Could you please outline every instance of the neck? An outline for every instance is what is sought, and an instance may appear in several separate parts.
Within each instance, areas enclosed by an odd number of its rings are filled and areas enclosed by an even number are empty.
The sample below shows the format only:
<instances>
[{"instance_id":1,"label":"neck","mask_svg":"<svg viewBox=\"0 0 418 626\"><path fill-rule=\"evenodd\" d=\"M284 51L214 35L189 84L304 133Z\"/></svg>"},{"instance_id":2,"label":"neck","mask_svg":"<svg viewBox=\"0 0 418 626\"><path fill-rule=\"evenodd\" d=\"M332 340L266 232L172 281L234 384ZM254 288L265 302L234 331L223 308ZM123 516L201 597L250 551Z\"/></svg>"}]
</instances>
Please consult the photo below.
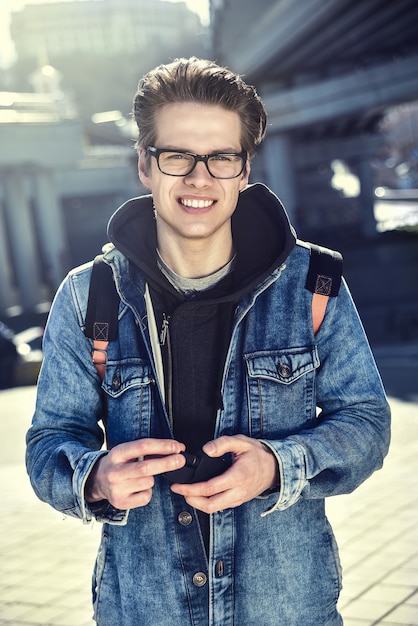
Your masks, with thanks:
<instances>
[{"instance_id":1,"label":"neck","mask_svg":"<svg viewBox=\"0 0 418 626\"><path fill-rule=\"evenodd\" d=\"M173 242L165 242L158 241L158 251L161 257L168 267L180 276L187 278L200 278L211 275L225 265L232 259L234 252L232 237L229 237L227 241L221 241L218 239L209 246L207 241L203 242L196 240L183 242L179 246L177 241Z\"/></svg>"}]
</instances>

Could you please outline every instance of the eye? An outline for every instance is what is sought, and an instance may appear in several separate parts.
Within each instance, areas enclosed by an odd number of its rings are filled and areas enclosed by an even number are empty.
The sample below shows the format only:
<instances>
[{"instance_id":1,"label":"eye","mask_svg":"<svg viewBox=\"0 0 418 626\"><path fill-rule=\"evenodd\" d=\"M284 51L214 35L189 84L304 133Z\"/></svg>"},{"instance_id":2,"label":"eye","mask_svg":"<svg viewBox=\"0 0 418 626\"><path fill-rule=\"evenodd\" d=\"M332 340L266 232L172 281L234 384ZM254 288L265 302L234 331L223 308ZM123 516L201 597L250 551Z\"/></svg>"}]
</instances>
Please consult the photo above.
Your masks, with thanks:
<instances>
[{"instance_id":1,"label":"eye","mask_svg":"<svg viewBox=\"0 0 418 626\"><path fill-rule=\"evenodd\" d=\"M165 160L174 161L179 161L183 160L190 161L191 157L189 155L181 153L171 152L169 153L163 153L163 156Z\"/></svg>"},{"instance_id":2,"label":"eye","mask_svg":"<svg viewBox=\"0 0 418 626\"><path fill-rule=\"evenodd\" d=\"M222 154L215 154L217 155L213 155L210 157L210 161L227 162L227 163L232 162L238 158L232 155Z\"/></svg>"}]
</instances>

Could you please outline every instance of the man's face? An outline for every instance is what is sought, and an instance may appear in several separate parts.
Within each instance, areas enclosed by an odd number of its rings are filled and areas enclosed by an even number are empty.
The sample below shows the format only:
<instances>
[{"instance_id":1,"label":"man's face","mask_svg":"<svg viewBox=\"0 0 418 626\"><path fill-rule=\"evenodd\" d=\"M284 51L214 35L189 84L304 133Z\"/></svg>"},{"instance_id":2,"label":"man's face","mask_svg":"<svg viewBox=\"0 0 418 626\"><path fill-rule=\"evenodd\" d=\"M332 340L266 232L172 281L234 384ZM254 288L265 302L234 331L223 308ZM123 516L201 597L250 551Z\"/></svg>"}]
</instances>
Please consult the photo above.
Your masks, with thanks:
<instances>
[{"instance_id":1,"label":"man's face","mask_svg":"<svg viewBox=\"0 0 418 626\"><path fill-rule=\"evenodd\" d=\"M177 177L164 174L159 170L156 159L152 156L148 171L145 166L145 153L141 150L139 164L140 178L144 185L152 191L156 213L158 238L160 247L169 238L180 246L191 240L210 241L217 239L227 241L231 238L230 219L236 207L239 192L247 185L249 173L249 163L238 178L228 179L216 179L211 176L203 162L198 162L190 175ZM242 152L240 121L239 115L216 105L205 105L194 103L172 103L164 106L156 116L156 148L179 149L202 155L217 153L238 153Z\"/></svg>"}]
</instances>

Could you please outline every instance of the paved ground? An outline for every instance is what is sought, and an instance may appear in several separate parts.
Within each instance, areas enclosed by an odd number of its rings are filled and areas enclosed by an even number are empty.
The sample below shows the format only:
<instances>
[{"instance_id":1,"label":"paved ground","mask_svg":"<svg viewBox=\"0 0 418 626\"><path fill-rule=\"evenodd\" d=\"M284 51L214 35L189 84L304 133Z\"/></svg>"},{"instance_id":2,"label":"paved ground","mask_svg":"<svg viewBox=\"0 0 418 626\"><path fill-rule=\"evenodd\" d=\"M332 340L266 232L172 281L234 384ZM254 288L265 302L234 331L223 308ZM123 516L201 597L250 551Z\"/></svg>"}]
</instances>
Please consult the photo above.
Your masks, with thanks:
<instances>
[{"instance_id":1,"label":"paved ground","mask_svg":"<svg viewBox=\"0 0 418 626\"><path fill-rule=\"evenodd\" d=\"M396 361L391 353L381 355L383 364L395 371L402 381L401 393L390 398L393 414L393 442L384 469L378 472L353 494L329 499L328 512L339 542L344 572L344 589L340 600L345 626L418 626L418 379L414 370L412 384L405 386L406 373L411 376L411 363L407 360ZM0 625L27 626L92 626L90 599L90 578L99 537L100 524L83 526L79 521L64 517L37 500L29 486L23 464L24 436L32 415L35 392L33 387L0 392L0 483L1 487L0 530Z\"/></svg>"}]
</instances>

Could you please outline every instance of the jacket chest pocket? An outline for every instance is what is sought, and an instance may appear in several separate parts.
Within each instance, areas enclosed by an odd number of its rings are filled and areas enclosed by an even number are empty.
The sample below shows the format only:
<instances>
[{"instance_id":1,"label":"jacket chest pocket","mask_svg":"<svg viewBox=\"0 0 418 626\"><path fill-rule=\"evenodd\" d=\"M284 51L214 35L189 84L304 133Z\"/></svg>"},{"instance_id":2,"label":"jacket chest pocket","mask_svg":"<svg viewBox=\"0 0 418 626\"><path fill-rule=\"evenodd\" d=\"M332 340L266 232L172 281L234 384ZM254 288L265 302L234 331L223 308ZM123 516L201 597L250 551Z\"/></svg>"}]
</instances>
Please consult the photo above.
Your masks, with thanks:
<instances>
[{"instance_id":1,"label":"jacket chest pocket","mask_svg":"<svg viewBox=\"0 0 418 626\"><path fill-rule=\"evenodd\" d=\"M316 415L315 398L315 369L320 365L316 347L305 347L287 348L282 350L258 352L245 355L245 359L247 371L247 395L250 436L256 437L275 438L286 436L297 432L312 425Z\"/></svg>"},{"instance_id":2,"label":"jacket chest pocket","mask_svg":"<svg viewBox=\"0 0 418 626\"><path fill-rule=\"evenodd\" d=\"M105 379L102 386L105 393L105 401L107 405L107 437L109 448L120 443L151 436L151 415L153 411L153 392L155 385L149 365L141 359L129 359L108 362Z\"/></svg>"}]
</instances>

